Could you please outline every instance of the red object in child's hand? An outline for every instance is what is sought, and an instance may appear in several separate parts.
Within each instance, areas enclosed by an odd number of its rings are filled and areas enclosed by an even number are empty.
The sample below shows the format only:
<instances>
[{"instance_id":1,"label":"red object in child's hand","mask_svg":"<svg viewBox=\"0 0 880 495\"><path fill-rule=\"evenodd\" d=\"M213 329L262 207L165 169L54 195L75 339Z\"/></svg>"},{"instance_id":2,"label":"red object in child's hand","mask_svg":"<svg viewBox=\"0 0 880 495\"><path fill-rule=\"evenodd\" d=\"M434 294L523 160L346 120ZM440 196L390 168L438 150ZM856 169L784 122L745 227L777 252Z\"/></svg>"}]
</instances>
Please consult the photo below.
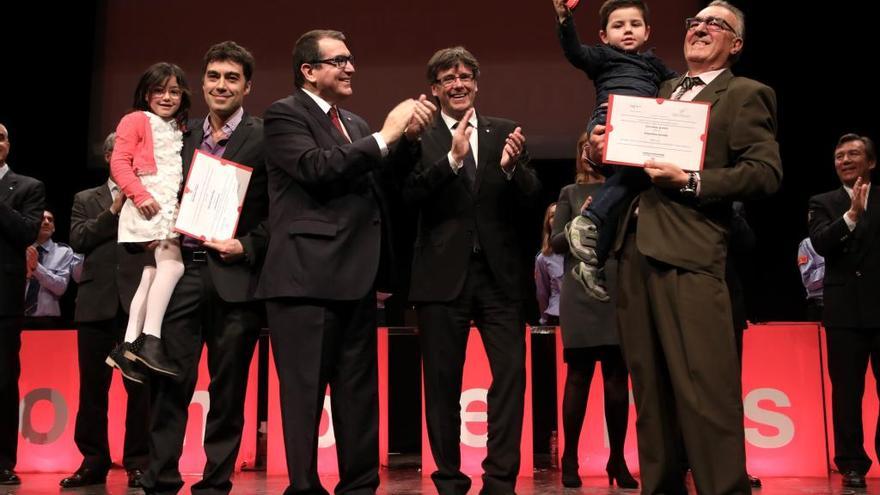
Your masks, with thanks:
<instances>
[{"instance_id":1,"label":"red object in child's hand","mask_svg":"<svg viewBox=\"0 0 880 495\"><path fill-rule=\"evenodd\" d=\"M572 11L575 10L575 9L579 2L579 0L566 0L565 4L568 9Z\"/></svg>"}]
</instances>

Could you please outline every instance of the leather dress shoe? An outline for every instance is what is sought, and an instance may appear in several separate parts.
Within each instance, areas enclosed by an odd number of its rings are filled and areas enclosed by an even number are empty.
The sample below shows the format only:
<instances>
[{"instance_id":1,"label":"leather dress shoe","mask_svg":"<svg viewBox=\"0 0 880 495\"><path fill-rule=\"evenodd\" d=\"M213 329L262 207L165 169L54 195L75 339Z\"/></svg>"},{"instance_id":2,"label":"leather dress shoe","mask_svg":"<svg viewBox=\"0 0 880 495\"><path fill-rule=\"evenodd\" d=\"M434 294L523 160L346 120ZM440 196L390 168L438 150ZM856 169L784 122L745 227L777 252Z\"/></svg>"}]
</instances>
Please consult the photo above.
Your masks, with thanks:
<instances>
[{"instance_id":1,"label":"leather dress shoe","mask_svg":"<svg viewBox=\"0 0 880 495\"><path fill-rule=\"evenodd\" d=\"M12 470L4 469L0 469L0 485L17 485L21 484L21 480Z\"/></svg>"},{"instance_id":2,"label":"leather dress shoe","mask_svg":"<svg viewBox=\"0 0 880 495\"><path fill-rule=\"evenodd\" d=\"M113 349L105 360L108 365L119 369L124 378L137 383L142 384L147 380L146 374L138 370L138 363L126 357L125 354L128 349L130 344L124 342L119 344Z\"/></svg>"},{"instance_id":3,"label":"leather dress shoe","mask_svg":"<svg viewBox=\"0 0 880 495\"><path fill-rule=\"evenodd\" d=\"M88 468L80 468L70 476L65 478L60 481L59 485L64 488L74 488L105 483L106 481L107 472Z\"/></svg>"},{"instance_id":4,"label":"leather dress shoe","mask_svg":"<svg viewBox=\"0 0 880 495\"><path fill-rule=\"evenodd\" d=\"M133 488L142 488L141 479L144 473L139 469L128 469L127 472L128 483L128 487Z\"/></svg>"},{"instance_id":5,"label":"leather dress shoe","mask_svg":"<svg viewBox=\"0 0 880 495\"><path fill-rule=\"evenodd\" d=\"M854 470L849 470L842 473L842 483L843 487L852 488L865 488L866 486L865 476L861 474Z\"/></svg>"},{"instance_id":6,"label":"leather dress shoe","mask_svg":"<svg viewBox=\"0 0 880 495\"><path fill-rule=\"evenodd\" d=\"M173 376L177 376L179 371L166 355L164 351L164 347L161 339L150 334L142 333L136 340L129 345L124 356L133 361L135 360L139 361L155 372L166 375Z\"/></svg>"}]
</instances>

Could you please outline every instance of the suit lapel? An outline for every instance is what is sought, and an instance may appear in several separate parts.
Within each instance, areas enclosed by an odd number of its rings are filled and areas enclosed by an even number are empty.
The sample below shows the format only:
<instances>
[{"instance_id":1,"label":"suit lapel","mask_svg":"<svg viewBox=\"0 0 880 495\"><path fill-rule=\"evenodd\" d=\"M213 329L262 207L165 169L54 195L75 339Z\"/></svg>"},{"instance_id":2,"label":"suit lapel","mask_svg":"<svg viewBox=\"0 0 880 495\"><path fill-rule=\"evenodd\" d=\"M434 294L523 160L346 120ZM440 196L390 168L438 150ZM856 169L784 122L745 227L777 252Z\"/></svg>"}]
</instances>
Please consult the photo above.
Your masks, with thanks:
<instances>
[{"instance_id":1,"label":"suit lapel","mask_svg":"<svg viewBox=\"0 0 880 495\"><path fill-rule=\"evenodd\" d=\"M693 101L708 102L712 107L719 100L721 96L727 89L729 84L733 77L732 72L728 69L722 72L705 87L694 97Z\"/></svg>"},{"instance_id":2,"label":"suit lapel","mask_svg":"<svg viewBox=\"0 0 880 495\"><path fill-rule=\"evenodd\" d=\"M488 167L487 164L489 155L495 151L497 147L495 143L497 139L496 130L492 127L491 122L480 114L478 114L478 129L475 131L479 132L478 141L478 152L476 156L477 168L474 189L474 195L478 193L484 176L487 172Z\"/></svg>"},{"instance_id":3,"label":"suit lapel","mask_svg":"<svg viewBox=\"0 0 880 495\"><path fill-rule=\"evenodd\" d=\"M364 137L360 129L355 126L353 120L351 113L341 108L337 107L341 123L346 130L352 142ZM339 132L334 128L334 135L338 136ZM346 140L342 138L342 144L348 144Z\"/></svg>"},{"instance_id":4,"label":"suit lapel","mask_svg":"<svg viewBox=\"0 0 880 495\"><path fill-rule=\"evenodd\" d=\"M96 190L94 198L95 201L99 207L99 211L102 211L108 209L112 203L112 196L110 192L109 188L106 183ZM121 190L118 194L122 194Z\"/></svg>"},{"instance_id":5,"label":"suit lapel","mask_svg":"<svg viewBox=\"0 0 880 495\"><path fill-rule=\"evenodd\" d=\"M234 161L237 154L250 135L253 129L253 124L250 116L246 114L242 116L242 120L230 137L228 141L225 149L223 158Z\"/></svg>"},{"instance_id":6,"label":"suit lapel","mask_svg":"<svg viewBox=\"0 0 880 495\"><path fill-rule=\"evenodd\" d=\"M434 139L439 150L444 150L448 151L451 147L452 141L452 134L445 122L442 118L439 111L438 111L434 121L433 127L430 134Z\"/></svg>"},{"instance_id":7,"label":"suit lapel","mask_svg":"<svg viewBox=\"0 0 880 495\"><path fill-rule=\"evenodd\" d=\"M324 113L315 101L301 89L298 89L295 98L299 104L303 106L312 117L315 122L322 128L327 136L340 145L348 144L345 139L332 124L328 115Z\"/></svg>"},{"instance_id":8,"label":"suit lapel","mask_svg":"<svg viewBox=\"0 0 880 495\"><path fill-rule=\"evenodd\" d=\"M17 185L17 180L14 173L9 169L6 174L0 181L0 202L7 202L9 197L12 195Z\"/></svg>"},{"instance_id":9,"label":"suit lapel","mask_svg":"<svg viewBox=\"0 0 880 495\"><path fill-rule=\"evenodd\" d=\"M186 140L186 145L184 148L184 155L182 156L183 168L183 176L185 181L188 176L189 170L196 150L199 148L204 138L204 119L200 119L192 122L192 126L189 132L189 136Z\"/></svg>"},{"instance_id":10,"label":"suit lapel","mask_svg":"<svg viewBox=\"0 0 880 495\"><path fill-rule=\"evenodd\" d=\"M845 188L841 186L837 191L836 195L833 198L833 211L839 215L843 215L847 211L848 211L851 205L851 199Z\"/></svg>"}]
</instances>

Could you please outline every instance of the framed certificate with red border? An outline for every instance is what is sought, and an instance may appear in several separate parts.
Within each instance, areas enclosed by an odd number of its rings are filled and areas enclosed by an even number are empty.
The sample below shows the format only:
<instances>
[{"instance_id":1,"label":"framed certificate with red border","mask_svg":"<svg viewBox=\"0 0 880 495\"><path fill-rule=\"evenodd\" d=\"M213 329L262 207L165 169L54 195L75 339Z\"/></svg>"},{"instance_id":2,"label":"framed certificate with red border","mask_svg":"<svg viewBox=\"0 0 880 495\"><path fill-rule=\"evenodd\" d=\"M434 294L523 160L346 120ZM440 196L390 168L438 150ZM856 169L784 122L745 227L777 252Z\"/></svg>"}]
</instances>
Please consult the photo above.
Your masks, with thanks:
<instances>
[{"instance_id":1,"label":"framed certificate with red border","mask_svg":"<svg viewBox=\"0 0 880 495\"><path fill-rule=\"evenodd\" d=\"M177 220L175 226L175 231L203 241L231 239L235 237L242 206L253 169L249 167L197 150L196 150L186 179Z\"/></svg>"},{"instance_id":2,"label":"framed certificate with red border","mask_svg":"<svg viewBox=\"0 0 880 495\"><path fill-rule=\"evenodd\" d=\"M710 104L706 102L689 102L674 100L618 95L611 94L609 99L603 163L642 167L650 160L674 164L686 171L701 171L704 163L710 111Z\"/></svg>"}]
</instances>

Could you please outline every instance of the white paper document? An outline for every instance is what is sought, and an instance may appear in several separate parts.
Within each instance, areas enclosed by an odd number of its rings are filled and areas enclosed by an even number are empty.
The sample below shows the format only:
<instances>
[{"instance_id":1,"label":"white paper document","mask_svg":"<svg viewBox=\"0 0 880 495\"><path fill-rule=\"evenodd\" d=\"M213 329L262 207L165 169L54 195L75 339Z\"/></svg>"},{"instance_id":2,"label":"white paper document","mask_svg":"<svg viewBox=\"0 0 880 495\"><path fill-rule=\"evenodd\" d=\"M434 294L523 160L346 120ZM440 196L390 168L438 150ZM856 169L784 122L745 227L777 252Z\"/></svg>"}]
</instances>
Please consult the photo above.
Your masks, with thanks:
<instances>
[{"instance_id":1,"label":"white paper document","mask_svg":"<svg viewBox=\"0 0 880 495\"><path fill-rule=\"evenodd\" d=\"M197 150L190 167L181 201L178 217L175 226L175 231L200 240L224 240L234 238L242 206L253 169Z\"/></svg>"},{"instance_id":2,"label":"white paper document","mask_svg":"<svg viewBox=\"0 0 880 495\"><path fill-rule=\"evenodd\" d=\"M642 167L649 160L674 164L686 171L701 171L703 165L708 129L710 106L707 102L687 102L674 100L617 95L610 95L609 102L603 162L607 163Z\"/></svg>"}]
</instances>

